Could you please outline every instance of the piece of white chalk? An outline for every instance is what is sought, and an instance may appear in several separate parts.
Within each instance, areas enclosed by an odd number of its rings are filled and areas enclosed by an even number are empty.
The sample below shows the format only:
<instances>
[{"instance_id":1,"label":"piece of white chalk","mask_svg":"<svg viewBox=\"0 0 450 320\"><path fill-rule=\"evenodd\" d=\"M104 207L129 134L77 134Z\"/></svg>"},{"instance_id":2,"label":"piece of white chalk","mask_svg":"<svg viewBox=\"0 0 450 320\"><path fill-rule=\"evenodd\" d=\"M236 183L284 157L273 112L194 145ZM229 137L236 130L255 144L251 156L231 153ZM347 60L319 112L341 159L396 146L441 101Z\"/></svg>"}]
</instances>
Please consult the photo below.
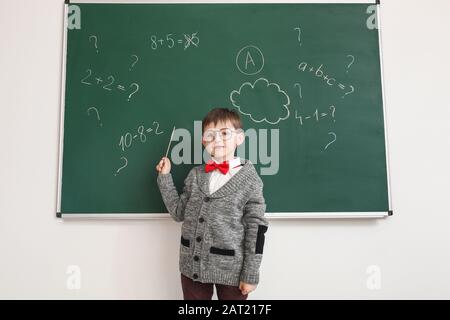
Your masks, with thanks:
<instances>
[{"instance_id":1,"label":"piece of white chalk","mask_svg":"<svg viewBox=\"0 0 450 320\"><path fill-rule=\"evenodd\" d=\"M173 135L175 129L175 125L173 128L173 129L170 139L169 144L167 148L167 150L165 155L166 159L167 157L171 143Z\"/></svg>"}]
</instances>

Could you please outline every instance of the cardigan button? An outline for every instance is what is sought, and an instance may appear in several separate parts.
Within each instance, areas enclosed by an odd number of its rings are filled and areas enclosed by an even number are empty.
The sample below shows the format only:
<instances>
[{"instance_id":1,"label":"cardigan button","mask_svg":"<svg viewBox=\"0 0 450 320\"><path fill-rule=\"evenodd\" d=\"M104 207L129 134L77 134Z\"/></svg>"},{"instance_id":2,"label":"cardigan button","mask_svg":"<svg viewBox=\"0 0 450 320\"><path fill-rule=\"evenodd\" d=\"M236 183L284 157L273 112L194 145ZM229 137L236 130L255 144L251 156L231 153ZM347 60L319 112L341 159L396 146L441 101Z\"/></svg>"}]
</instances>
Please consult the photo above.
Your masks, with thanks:
<instances>
[{"instance_id":1,"label":"cardigan button","mask_svg":"<svg viewBox=\"0 0 450 320\"><path fill-rule=\"evenodd\" d=\"M209 202L210 200L210 198L209 197L205 197L204 200L205 202Z\"/></svg>"},{"instance_id":2,"label":"cardigan button","mask_svg":"<svg viewBox=\"0 0 450 320\"><path fill-rule=\"evenodd\" d=\"M198 277L198 276L195 272L193 275L194 280L195 279L199 278Z\"/></svg>"},{"instance_id":3,"label":"cardigan button","mask_svg":"<svg viewBox=\"0 0 450 320\"><path fill-rule=\"evenodd\" d=\"M203 217L200 217L199 220L200 223L203 223L205 221Z\"/></svg>"},{"instance_id":4,"label":"cardigan button","mask_svg":"<svg viewBox=\"0 0 450 320\"><path fill-rule=\"evenodd\" d=\"M201 240L202 240L200 236L199 235L196 239L197 242L201 242Z\"/></svg>"},{"instance_id":5,"label":"cardigan button","mask_svg":"<svg viewBox=\"0 0 450 320\"><path fill-rule=\"evenodd\" d=\"M199 261L200 258L196 255L195 257L194 255L194 261Z\"/></svg>"}]
</instances>

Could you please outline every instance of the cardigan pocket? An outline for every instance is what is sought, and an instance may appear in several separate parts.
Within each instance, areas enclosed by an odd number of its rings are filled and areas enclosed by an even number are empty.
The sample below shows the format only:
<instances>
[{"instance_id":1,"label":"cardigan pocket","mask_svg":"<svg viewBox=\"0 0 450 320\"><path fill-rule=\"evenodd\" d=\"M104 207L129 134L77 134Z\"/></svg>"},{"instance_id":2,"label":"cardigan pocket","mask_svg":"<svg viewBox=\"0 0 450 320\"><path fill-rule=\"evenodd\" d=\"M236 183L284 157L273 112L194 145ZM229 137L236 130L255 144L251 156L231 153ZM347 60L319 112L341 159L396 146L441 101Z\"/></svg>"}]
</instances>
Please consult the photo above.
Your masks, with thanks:
<instances>
[{"instance_id":1,"label":"cardigan pocket","mask_svg":"<svg viewBox=\"0 0 450 320\"><path fill-rule=\"evenodd\" d=\"M228 271L234 270L236 265L236 261L235 250L231 249L225 249L219 248L212 246L210 249L209 259L209 263L212 267Z\"/></svg>"},{"instance_id":2,"label":"cardigan pocket","mask_svg":"<svg viewBox=\"0 0 450 320\"><path fill-rule=\"evenodd\" d=\"M191 260L191 246L190 248L191 241L188 239L181 236L180 247L179 264L179 268L181 272L190 272L191 266L190 262Z\"/></svg>"},{"instance_id":3,"label":"cardigan pocket","mask_svg":"<svg viewBox=\"0 0 450 320\"><path fill-rule=\"evenodd\" d=\"M185 238L182 236L181 235L180 252L180 262L184 263L187 261L189 261L189 258L191 253L190 240Z\"/></svg>"}]
</instances>

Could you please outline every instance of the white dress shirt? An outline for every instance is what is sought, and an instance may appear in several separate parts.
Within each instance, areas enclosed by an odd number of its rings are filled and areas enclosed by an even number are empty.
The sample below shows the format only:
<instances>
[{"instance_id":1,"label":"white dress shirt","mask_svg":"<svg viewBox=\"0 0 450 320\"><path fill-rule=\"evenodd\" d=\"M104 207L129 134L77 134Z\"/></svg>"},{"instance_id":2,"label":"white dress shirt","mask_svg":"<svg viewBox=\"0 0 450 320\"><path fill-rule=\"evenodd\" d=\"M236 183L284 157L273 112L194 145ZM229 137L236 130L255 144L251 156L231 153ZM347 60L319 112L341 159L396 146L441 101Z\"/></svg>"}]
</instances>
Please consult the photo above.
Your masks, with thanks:
<instances>
[{"instance_id":1,"label":"white dress shirt","mask_svg":"<svg viewBox=\"0 0 450 320\"><path fill-rule=\"evenodd\" d=\"M235 158L230 160L229 163L229 171L225 174L221 173L218 169L212 171L211 174L209 182L209 186L210 194L214 193L216 191L221 187L228 181L230 180L232 176L236 174L242 167L241 162L239 157L235 157ZM221 163L213 158L212 159L212 160L217 163Z\"/></svg>"}]
</instances>

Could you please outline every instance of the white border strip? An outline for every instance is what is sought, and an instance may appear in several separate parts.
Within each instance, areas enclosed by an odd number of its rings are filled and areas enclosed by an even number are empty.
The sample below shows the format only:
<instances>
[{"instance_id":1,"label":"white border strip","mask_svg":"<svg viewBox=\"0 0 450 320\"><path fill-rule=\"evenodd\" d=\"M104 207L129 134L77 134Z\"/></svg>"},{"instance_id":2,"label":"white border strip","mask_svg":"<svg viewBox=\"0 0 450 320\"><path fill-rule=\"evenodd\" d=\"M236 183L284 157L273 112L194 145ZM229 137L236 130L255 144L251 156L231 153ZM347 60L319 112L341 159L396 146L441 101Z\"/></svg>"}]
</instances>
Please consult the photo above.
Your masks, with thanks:
<instances>
[{"instance_id":1,"label":"white border strip","mask_svg":"<svg viewBox=\"0 0 450 320\"><path fill-rule=\"evenodd\" d=\"M292 219L305 218L309 219L326 218L345 218L349 219L358 218L383 218L388 216L388 212L341 212L343 213L335 212L306 212L302 213L296 212L272 212L264 214L269 220L282 219ZM170 215L167 213L157 213L153 214L145 213L141 214L113 213L97 214L83 213L62 213L62 218L67 220L74 219L122 219L144 220L161 219L170 219Z\"/></svg>"},{"instance_id":2,"label":"white border strip","mask_svg":"<svg viewBox=\"0 0 450 320\"><path fill-rule=\"evenodd\" d=\"M389 150L387 134L388 133L387 126L386 102L385 94L384 75L383 59L382 50L381 28L380 11L380 3L377 6L377 22L379 41L379 53L380 61L381 81L381 85L383 109L384 128L385 142L386 161L387 171L388 193L388 202L389 210L393 211L392 205L391 190L390 172L389 157Z\"/></svg>"},{"instance_id":3,"label":"white border strip","mask_svg":"<svg viewBox=\"0 0 450 320\"><path fill-rule=\"evenodd\" d=\"M192 4L199 3L222 4L252 4L256 3L279 4L290 4L294 3L303 4L376 4L374 0L319 0L313 1L309 0L305 1L297 0L286 0L278 2L274 0L248 0L244 1L236 0L221 1L201 0L172 1L157 0L153 1L149 0L142 0L144 1L135 0L125 1L121 0L113 1L115 0L96 1L82 0L71 2L71 4L81 4L85 3L90 4Z\"/></svg>"},{"instance_id":4,"label":"white border strip","mask_svg":"<svg viewBox=\"0 0 450 320\"><path fill-rule=\"evenodd\" d=\"M57 213L61 212L62 171L63 152L64 130L65 97L66 75L66 66L67 44L67 30L68 24L67 20L68 16L68 4L64 4L63 35L63 47L62 60L61 87L60 110L59 137L59 143L58 166L58 182L57 209Z\"/></svg>"}]
</instances>

